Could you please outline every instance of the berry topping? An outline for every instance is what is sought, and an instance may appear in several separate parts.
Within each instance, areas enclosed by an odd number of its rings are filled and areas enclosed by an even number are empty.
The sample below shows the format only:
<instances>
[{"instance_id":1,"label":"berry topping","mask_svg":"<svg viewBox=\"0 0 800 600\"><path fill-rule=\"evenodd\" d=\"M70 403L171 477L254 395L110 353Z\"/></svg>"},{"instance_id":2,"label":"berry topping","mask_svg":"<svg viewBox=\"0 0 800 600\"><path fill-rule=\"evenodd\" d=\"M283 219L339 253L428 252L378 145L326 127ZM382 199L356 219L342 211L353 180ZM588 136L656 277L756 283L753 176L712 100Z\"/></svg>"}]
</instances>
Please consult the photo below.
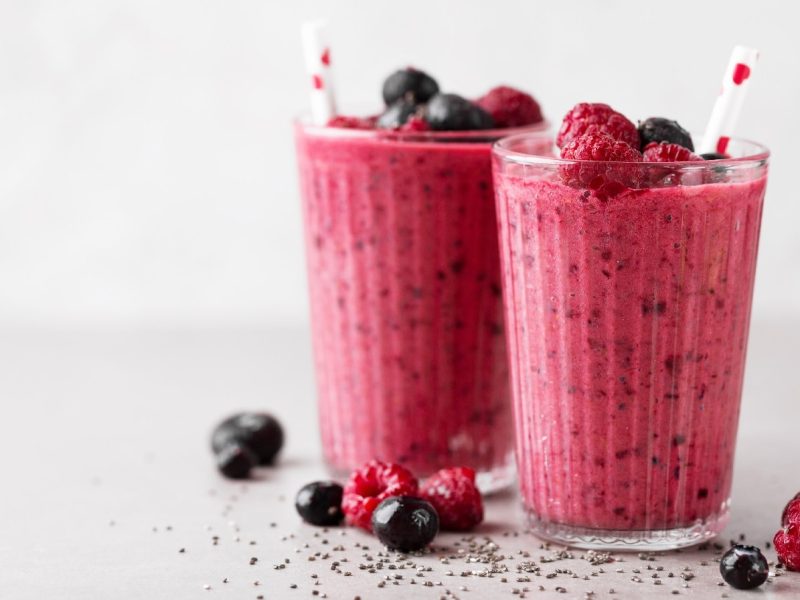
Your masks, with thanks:
<instances>
[{"instance_id":1,"label":"berry topping","mask_svg":"<svg viewBox=\"0 0 800 600\"><path fill-rule=\"evenodd\" d=\"M781 525L785 526L789 524L800 524L800 491L786 505L782 514L781 521Z\"/></svg>"},{"instance_id":2,"label":"berry topping","mask_svg":"<svg viewBox=\"0 0 800 600\"><path fill-rule=\"evenodd\" d=\"M700 157L705 160L719 160L728 158L727 155L715 152L706 153L700 154Z\"/></svg>"},{"instance_id":3,"label":"berry topping","mask_svg":"<svg viewBox=\"0 0 800 600\"><path fill-rule=\"evenodd\" d=\"M295 508L305 522L319 526L330 526L339 524L344 517L341 507L343 495L343 487L337 483L328 481L318 481L307 484L299 490L295 500Z\"/></svg>"},{"instance_id":4,"label":"berry topping","mask_svg":"<svg viewBox=\"0 0 800 600\"><path fill-rule=\"evenodd\" d=\"M377 506L372 515L372 529L380 541L390 549L405 552L410 552L420 550L427 546L434 538L438 532L439 526L439 519L435 508L428 502L422 499L409 496L399 496L386 498Z\"/></svg>"},{"instance_id":5,"label":"berry topping","mask_svg":"<svg viewBox=\"0 0 800 600\"><path fill-rule=\"evenodd\" d=\"M477 130L490 129L494 127L494 122L491 116L484 109L456 94L437 94L427 104L425 114L426 119L433 130Z\"/></svg>"},{"instance_id":6,"label":"berry topping","mask_svg":"<svg viewBox=\"0 0 800 600\"><path fill-rule=\"evenodd\" d=\"M413 116L417 113L419 106L412 101L405 99L400 99L388 107L384 113L380 115L377 121L377 127L383 129L395 129L399 128L403 125Z\"/></svg>"},{"instance_id":7,"label":"berry topping","mask_svg":"<svg viewBox=\"0 0 800 600\"><path fill-rule=\"evenodd\" d=\"M658 117L652 117L640 123L638 129L640 140L640 147L643 151L651 142L666 142L679 145L694 152L694 146L692 140L691 135L675 121Z\"/></svg>"},{"instance_id":8,"label":"berry topping","mask_svg":"<svg viewBox=\"0 0 800 600\"><path fill-rule=\"evenodd\" d=\"M494 88L477 100L476 104L490 114L496 127L500 128L524 126L541 122L543 118L539 104L532 96L514 88L506 86L499 86Z\"/></svg>"},{"instance_id":9,"label":"berry topping","mask_svg":"<svg viewBox=\"0 0 800 600\"><path fill-rule=\"evenodd\" d=\"M638 150L640 146L639 141L639 134L635 125L624 116L605 104L599 103L579 103L569 111L563 120L556 142L559 147L564 148L572 139L586 134L603 133L616 140L624 142Z\"/></svg>"},{"instance_id":10,"label":"berry topping","mask_svg":"<svg viewBox=\"0 0 800 600\"><path fill-rule=\"evenodd\" d=\"M660 142L652 142L646 146L642 155L645 162L672 162L695 161L703 161L701 157L695 154L685 147L674 143Z\"/></svg>"},{"instance_id":11,"label":"berry topping","mask_svg":"<svg viewBox=\"0 0 800 600\"><path fill-rule=\"evenodd\" d=\"M739 589L751 589L759 586L766 581L768 574L768 562L758 547L746 545L735 545L724 554L720 561L720 572L724 580L733 587Z\"/></svg>"},{"instance_id":12,"label":"berry topping","mask_svg":"<svg viewBox=\"0 0 800 600\"><path fill-rule=\"evenodd\" d=\"M475 472L468 468L451 468L441 470L427 479L420 488L420 496L431 503L438 513L442 530L463 531L471 529L483 521L483 508L481 495L475 484Z\"/></svg>"},{"instance_id":13,"label":"berry topping","mask_svg":"<svg viewBox=\"0 0 800 600\"><path fill-rule=\"evenodd\" d=\"M424 72L410 67L396 71L384 81L382 93L385 104L390 105L403 97L415 103L425 103L439 91L439 87L436 81Z\"/></svg>"},{"instance_id":14,"label":"berry topping","mask_svg":"<svg viewBox=\"0 0 800 600\"><path fill-rule=\"evenodd\" d=\"M257 465L258 461L257 457L250 449L243 445L233 442L231 442L219 450L216 454L216 460L217 466L221 474L230 479L244 479L248 478L252 469Z\"/></svg>"},{"instance_id":15,"label":"berry topping","mask_svg":"<svg viewBox=\"0 0 800 600\"><path fill-rule=\"evenodd\" d=\"M361 117L338 115L328 120L326 126L330 127L352 129L374 129L376 121L374 117Z\"/></svg>"},{"instance_id":16,"label":"berry topping","mask_svg":"<svg viewBox=\"0 0 800 600\"><path fill-rule=\"evenodd\" d=\"M342 508L349 524L358 526L369 531L371 527L371 518L373 512L380 502L391 496L410 495L416 495L418 486L417 481L409 471L400 465L376 461L372 461L352 473L344 489Z\"/></svg>"},{"instance_id":17,"label":"berry topping","mask_svg":"<svg viewBox=\"0 0 800 600\"><path fill-rule=\"evenodd\" d=\"M800 523L790 523L775 534L773 541L779 560L785 565L788 570L796 571L800 571Z\"/></svg>"},{"instance_id":18,"label":"berry topping","mask_svg":"<svg viewBox=\"0 0 800 600\"><path fill-rule=\"evenodd\" d=\"M603 133L593 133L574 138L561 149L562 158L588 162L561 166L561 177L567 185L595 190L599 197L613 196L624 189L638 185L641 175L639 169L631 165L614 165L608 163L619 161L628 163L642 161L642 156L636 149ZM595 164L590 161L604 161Z\"/></svg>"},{"instance_id":19,"label":"berry topping","mask_svg":"<svg viewBox=\"0 0 800 600\"><path fill-rule=\"evenodd\" d=\"M565 159L592 161L614 161L639 162L643 159L639 151L627 144L601 132L596 132L575 137L561 149L561 157Z\"/></svg>"},{"instance_id":20,"label":"berry topping","mask_svg":"<svg viewBox=\"0 0 800 600\"><path fill-rule=\"evenodd\" d=\"M213 432L211 443L213 452L218 453L231 442L235 442L246 447L257 457L258 465L271 465L283 445L284 437L283 430L279 422L271 415L264 413L239 413L228 418L218 425Z\"/></svg>"},{"instance_id":21,"label":"berry topping","mask_svg":"<svg viewBox=\"0 0 800 600\"><path fill-rule=\"evenodd\" d=\"M422 117L418 116L412 116L400 127L400 131L416 132L420 132L429 131L430 127L428 123Z\"/></svg>"}]
</instances>

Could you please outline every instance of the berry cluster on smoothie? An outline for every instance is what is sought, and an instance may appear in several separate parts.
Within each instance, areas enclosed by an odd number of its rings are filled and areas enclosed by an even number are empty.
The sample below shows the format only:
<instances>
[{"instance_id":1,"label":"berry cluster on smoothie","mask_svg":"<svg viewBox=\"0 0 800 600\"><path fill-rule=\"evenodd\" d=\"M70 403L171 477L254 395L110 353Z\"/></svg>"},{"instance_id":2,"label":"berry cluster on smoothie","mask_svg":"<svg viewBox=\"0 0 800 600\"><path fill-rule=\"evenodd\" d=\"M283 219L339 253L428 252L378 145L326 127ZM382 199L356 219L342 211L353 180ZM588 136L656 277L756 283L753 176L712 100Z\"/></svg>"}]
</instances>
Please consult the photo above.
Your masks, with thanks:
<instances>
[{"instance_id":1,"label":"berry cluster on smoothie","mask_svg":"<svg viewBox=\"0 0 800 600\"><path fill-rule=\"evenodd\" d=\"M382 93L385 109L381 114L367 117L335 116L327 122L329 127L360 129L379 129L399 131L463 131L497 129L527 126L543 122L543 117L539 104L531 95L509 86L497 86L476 100L470 100L457 94L441 92L438 82L425 72L411 67L394 71L383 83Z\"/></svg>"}]
</instances>

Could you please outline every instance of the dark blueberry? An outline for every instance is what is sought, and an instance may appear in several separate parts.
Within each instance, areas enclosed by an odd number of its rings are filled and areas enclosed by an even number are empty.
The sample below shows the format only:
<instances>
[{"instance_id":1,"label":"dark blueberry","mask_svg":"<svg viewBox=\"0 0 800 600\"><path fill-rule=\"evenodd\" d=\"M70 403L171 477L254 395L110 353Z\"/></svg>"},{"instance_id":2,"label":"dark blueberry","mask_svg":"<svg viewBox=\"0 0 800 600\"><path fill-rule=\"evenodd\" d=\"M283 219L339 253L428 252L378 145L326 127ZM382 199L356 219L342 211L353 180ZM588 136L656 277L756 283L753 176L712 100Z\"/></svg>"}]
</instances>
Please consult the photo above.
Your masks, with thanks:
<instances>
[{"instance_id":1,"label":"dark blueberry","mask_svg":"<svg viewBox=\"0 0 800 600\"><path fill-rule=\"evenodd\" d=\"M409 118L417 112L419 105L407 99L400 99L389 106L379 117L377 121L377 127L384 129L392 129L400 127L407 122Z\"/></svg>"},{"instance_id":2,"label":"dark blueberry","mask_svg":"<svg viewBox=\"0 0 800 600\"><path fill-rule=\"evenodd\" d=\"M324 526L338 525L344 517L341 506L343 494L343 487L335 482L327 481L316 481L303 486L297 494L295 501L296 510L304 521L313 525Z\"/></svg>"},{"instance_id":3,"label":"dark blueberry","mask_svg":"<svg viewBox=\"0 0 800 600\"><path fill-rule=\"evenodd\" d=\"M439 517L433 506L427 501L409 496L395 496L383 500L374 510L371 521L373 531L382 543L390 549L405 552L409 552L419 550L425 547L434 539L439 529Z\"/></svg>"},{"instance_id":4,"label":"dark blueberry","mask_svg":"<svg viewBox=\"0 0 800 600\"><path fill-rule=\"evenodd\" d=\"M272 463L283 445L284 435L282 427L276 419L267 413L240 413L232 416L220 423L213 432L211 441L212 449L215 453L219 453L223 448L232 442L245 446L256 455L258 464L267 465Z\"/></svg>"},{"instance_id":5,"label":"dark blueberry","mask_svg":"<svg viewBox=\"0 0 800 600\"><path fill-rule=\"evenodd\" d=\"M477 130L490 129L494 127L494 123L490 114L475 104L456 94L437 94L428 102L425 112L425 117L432 129L437 130Z\"/></svg>"},{"instance_id":6,"label":"dark blueberry","mask_svg":"<svg viewBox=\"0 0 800 600\"><path fill-rule=\"evenodd\" d=\"M746 545L735 545L722 556L720 563L720 572L724 580L733 587L739 589L751 589L759 586L767 580L768 572L768 562L758 547Z\"/></svg>"},{"instance_id":7,"label":"dark blueberry","mask_svg":"<svg viewBox=\"0 0 800 600\"><path fill-rule=\"evenodd\" d=\"M707 153L704 153L700 155L704 160L717 160L726 159L727 157L726 155L721 153L715 152L711 152Z\"/></svg>"},{"instance_id":8,"label":"dark blueberry","mask_svg":"<svg viewBox=\"0 0 800 600\"><path fill-rule=\"evenodd\" d=\"M245 479L249 477L251 471L257 464L258 460L255 454L245 446L234 442L232 442L221 448L216 454L216 461L218 469L225 477L233 479Z\"/></svg>"},{"instance_id":9,"label":"dark blueberry","mask_svg":"<svg viewBox=\"0 0 800 600\"><path fill-rule=\"evenodd\" d=\"M685 130L675 121L663 118L653 117L639 123L638 129L640 138L640 146L642 150L651 142L665 142L674 143L693 151L694 148L691 135Z\"/></svg>"},{"instance_id":10,"label":"dark blueberry","mask_svg":"<svg viewBox=\"0 0 800 600\"><path fill-rule=\"evenodd\" d=\"M439 91L439 87L436 81L423 71L409 67L397 71L390 75L384 82L382 92L384 101L387 106L402 98L405 98L416 103L425 103Z\"/></svg>"}]
</instances>

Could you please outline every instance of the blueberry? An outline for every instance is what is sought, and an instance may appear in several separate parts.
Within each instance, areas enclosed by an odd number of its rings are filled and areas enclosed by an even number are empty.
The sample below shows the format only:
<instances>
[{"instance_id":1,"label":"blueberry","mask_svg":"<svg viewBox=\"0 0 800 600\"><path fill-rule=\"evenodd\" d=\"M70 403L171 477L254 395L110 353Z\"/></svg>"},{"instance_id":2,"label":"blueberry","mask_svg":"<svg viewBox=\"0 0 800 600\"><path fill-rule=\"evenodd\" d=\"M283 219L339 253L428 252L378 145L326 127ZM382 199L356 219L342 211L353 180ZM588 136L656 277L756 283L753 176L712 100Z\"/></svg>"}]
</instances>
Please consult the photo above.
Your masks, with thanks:
<instances>
[{"instance_id":1,"label":"blueberry","mask_svg":"<svg viewBox=\"0 0 800 600\"><path fill-rule=\"evenodd\" d=\"M490 114L475 104L456 94L436 94L427 104L425 113L426 119L433 130L475 130L490 129L494 127L494 122Z\"/></svg>"},{"instance_id":2,"label":"blueberry","mask_svg":"<svg viewBox=\"0 0 800 600\"><path fill-rule=\"evenodd\" d=\"M746 545L735 545L724 554L720 561L720 572L724 580L733 587L739 589L751 589L759 586L767 580L768 572L768 562L758 547Z\"/></svg>"},{"instance_id":3,"label":"blueberry","mask_svg":"<svg viewBox=\"0 0 800 600\"><path fill-rule=\"evenodd\" d=\"M297 494L295 501L295 508L304 521L313 525L324 526L338 525L344 517L341 506L343 494L343 487L335 482L325 481L316 481L303 486Z\"/></svg>"},{"instance_id":4,"label":"blueberry","mask_svg":"<svg viewBox=\"0 0 800 600\"><path fill-rule=\"evenodd\" d=\"M435 537L439 529L439 517L433 506L427 501L409 496L395 496L383 500L375 509L372 516L372 529L381 542L390 549L405 552L420 550L429 544Z\"/></svg>"},{"instance_id":5,"label":"blueberry","mask_svg":"<svg viewBox=\"0 0 800 600\"><path fill-rule=\"evenodd\" d=\"M221 422L212 433L211 445L214 452L218 453L229 444L234 442L247 447L251 452L255 454L259 465L267 465L272 463L283 445L284 435L282 427L276 419L267 413L238 413Z\"/></svg>"},{"instance_id":6,"label":"blueberry","mask_svg":"<svg viewBox=\"0 0 800 600\"><path fill-rule=\"evenodd\" d=\"M708 153L704 153L700 155L704 160L718 160L727 158L727 156L723 154L715 152L710 152Z\"/></svg>"},{"instance_id":7,"label":"blueberry","mask_svg":"<svg viewBox=\"0 0 800 600\"><path fill-rule=\"evenodd\" d=\"M691 135L685 130L675 121L663 118L653 117L639 123L638 129L640 138L640 146L642 150L651 142L665 142L674 143L693 151L694 147L692 140Z\"/></svg>"},{"instance_id":8,"label":"blueberry","mask_svg":"<svg viewBox=\"0 0 800 600\"><path fill-rule=\"evenodd\" d=\"M392 104L401 98L405 98L413 102L420 103L426 102L440 90L436 81L423 71L409 67L397 71L390 75L384 82L382 92L384 101L387 106Z\"/></svg>"},{"instance_id":9,"label":"blueberry","mask_svg":"<svg viewBox=\"0 0 800 600\"><path fill-rule=\"evenodd\" d=\"M388 129L392 129L397 128L405 124L408 119L416 113L418 109L418 105L411 101L404 98L401 98L389 106L385 111L378 119L377 124L377 128Z\"/></svg>"},{"instance_id":10,"label":"blueberry","mask_svg":"<svg viewBox=\"0 0 800 600\"><path fill-rule=\"evenodd\" d=\"M220 449L216 454L216 461L219 471L226 477L233 479L245 479L249 477L251 471L257 464L258 460L255 454L245 446L234 442L231 442Z\"/></svg>"}]
</instances>

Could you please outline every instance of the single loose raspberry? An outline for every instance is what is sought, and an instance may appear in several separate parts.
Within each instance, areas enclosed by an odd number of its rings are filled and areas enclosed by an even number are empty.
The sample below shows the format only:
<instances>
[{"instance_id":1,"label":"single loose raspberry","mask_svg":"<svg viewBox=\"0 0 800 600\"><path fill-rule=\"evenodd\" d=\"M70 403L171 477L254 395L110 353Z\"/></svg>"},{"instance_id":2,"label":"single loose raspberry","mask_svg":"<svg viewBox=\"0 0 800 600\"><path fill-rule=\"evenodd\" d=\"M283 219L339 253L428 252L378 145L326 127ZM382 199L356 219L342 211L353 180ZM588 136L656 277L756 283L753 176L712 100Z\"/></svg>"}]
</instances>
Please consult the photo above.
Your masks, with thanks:
<instances>
[{"instance_id":1,"label":"single loose raspberry","mask_svg":"<svg viewBox=\"0 0 800 600\"><path fill-rule=\"evenodd\" d=\"M674 143L660 142L651 142L644 148L643 155L643 162L672 162L695 161L703 161L704 159L682 146Z\"/></svg>"},{"instance_id":2,"label":"single loose raspberry","mask_svg":"<svg viewBox=\"0 0 800 600\"><path fill-rule=\"evenodd\" d=\"M781 525L785 526L789 524L800 524L800 491L786 505L782 514L781 521Z\"/></svg>"},{"instance_id":3,"label":"single loose raspberry","mask_svg":"<svg viewBox=\"0 0 800 600\"><path fill-rule=\"evenodd\" d=\"M541 109L537 101L530 95L517 89L507 86L499 86L494 88L474 102L491 115L495 122L495 126L499 128L516 127L538 123L543 120Z\"/></svg>"},{"instance_id":4,"label":"single loose raspberry","mask_svg":"<svg viewBox=\"0 0 800 600\"><path fill-rule=\"evenodd\" d=\"M483 508L481 495L475 484L475 471L465 467L459 467L440 470L427 479L420 488L420 495L434 506L439 516L441 528L454 531L463 531L471 529L483 521Z\"/></svg>"},{"instance_id":5,"label":"single loose raspberry","mask_svg":"<svg viewBox=\"0 0 800 600\"><path fill-rule=\"evenodd\" d=\"M796 571L800 571L800 523L792 523L779 530L775 535L773 541L779 560L785 565L788 570Z\"/></svg>"},{"instance_id":6,"label":"single loose raspberry","mask_svg":"<svg viewBox=\"0 0 800 600\"><path fill-rule=\"evenodd\" d=\"M560 148L564 148L572 139L586 134L603 133L608 135L616 140L624 142L638 150L639 146L639 134L636 126L623 115L604 103L579 103L569 111L563 120L556 142Z\"/></svg>"},{"instance_id":7,"label":"single loose raspberry","mask_svg":"<svg viewBox=\"0 0 800 600\"><path fill-rule=\"evenodd\" d=\"M561 150L562 158L582 162L561 166L561 177L567 185L594 190L603 198L615 195L626 188L636 187L641 179L641 168L630 163L641 162L642 157L639 151L624 142L619 141L604 133L594 133L580 136L571 140ZM615 165L616 161L624 164Z\"/></svg>"},{"instance_id":8,"label":"single loose raspberry","mask_svg":"<svg viewBox=\"0 0 800 600\"><path fill-rule=\"evenodd\" d=\"M348 523L362 528L371 532L371 518L373 512L380 502L389 497L396 496L416 496L418 487L418 482L411 472L397 464L371 461L352 473L344 489L342 508Z\"/></svg>"},{"instance_id":9,"label":"single loose raspberry","mask_svg":"<svg viewBox=\"0 0 800 600\"><path fill-rule=\"evenodd\" d=\"M358 117L352 116L338 115L329 119L326 125L328 127L352 129L374 129L376 120L374 117Z\"/></svg>"}]
</instances>

